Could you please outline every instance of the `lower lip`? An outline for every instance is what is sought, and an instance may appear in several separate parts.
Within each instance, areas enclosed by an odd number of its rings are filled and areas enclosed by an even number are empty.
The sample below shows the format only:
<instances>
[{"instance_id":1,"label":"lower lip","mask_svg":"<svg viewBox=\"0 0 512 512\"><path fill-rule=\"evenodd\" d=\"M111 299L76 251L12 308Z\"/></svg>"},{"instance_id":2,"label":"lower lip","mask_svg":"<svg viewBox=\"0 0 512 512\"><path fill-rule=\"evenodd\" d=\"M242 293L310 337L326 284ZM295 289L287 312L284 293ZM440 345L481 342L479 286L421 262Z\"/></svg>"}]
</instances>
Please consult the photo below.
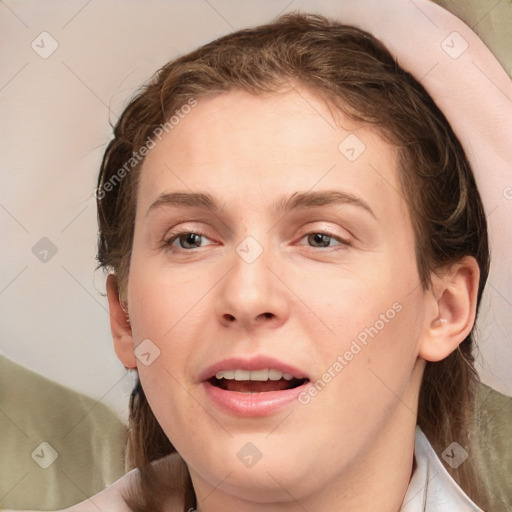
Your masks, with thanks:
<instances>
[{"instance_id":1,"label":"lower lip","mask_svg":"<svg viewBox=\"0 0 512 512\"><path fill-rule=\"evenodd\" d=\"M209 400L222 410L233 415L247 417L260 417L270 415L284 408L294 402L298 402L298 397L307 385L307 382L293 389L255 393L244 393L225 390L215 386L208 381L203 383Z\"/></svg>"}]
</instances>

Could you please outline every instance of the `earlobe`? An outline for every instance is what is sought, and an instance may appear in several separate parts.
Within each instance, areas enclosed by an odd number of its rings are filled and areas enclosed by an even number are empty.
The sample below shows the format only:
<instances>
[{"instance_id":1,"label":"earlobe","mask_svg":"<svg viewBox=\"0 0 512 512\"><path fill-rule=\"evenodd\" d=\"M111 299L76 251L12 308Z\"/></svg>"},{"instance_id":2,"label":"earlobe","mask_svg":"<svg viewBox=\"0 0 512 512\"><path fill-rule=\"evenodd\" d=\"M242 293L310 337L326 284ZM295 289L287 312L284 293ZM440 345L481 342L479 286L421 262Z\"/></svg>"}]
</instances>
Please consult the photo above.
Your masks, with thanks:
<instances>
[{"instance_id":1,"label":"earlobe","mask_svg":"<svg viewBox=\"0 0 512 512\"><path fill-rule=\"evenodd\" d=\"M129 316L127 311L123 306L120 299L117 278L114 273L107 276L106 288L109 307L111 332L113 340L115 352L120 360L126 368L136 368L137 366L134 354L134 345Z\"/></svg>"},{"instance_id":2,"label":"earlobe","mask_svg":"<svg viewBox=\"0 0 512 512\"><path fill-rule=\"evenodd\" d=\"M425 334L420 345L419 356L427 361L435 362L445 358L456 349L472 330L476 316L476 309L480 272L475 258L466 256L443 272L442 276L433 275L432 282L432 288L429 292L434 303L431 315L426 317Z\"/></svg>"}]
</instances>

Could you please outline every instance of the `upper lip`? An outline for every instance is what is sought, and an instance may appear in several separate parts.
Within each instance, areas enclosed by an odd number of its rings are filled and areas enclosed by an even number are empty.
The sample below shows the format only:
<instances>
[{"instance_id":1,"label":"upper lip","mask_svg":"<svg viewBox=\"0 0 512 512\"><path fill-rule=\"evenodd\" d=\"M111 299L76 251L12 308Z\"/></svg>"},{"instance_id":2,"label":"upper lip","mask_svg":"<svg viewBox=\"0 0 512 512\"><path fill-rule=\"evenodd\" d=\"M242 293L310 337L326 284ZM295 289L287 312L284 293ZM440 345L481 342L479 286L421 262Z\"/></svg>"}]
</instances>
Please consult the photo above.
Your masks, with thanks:
<instances>
[{"instance_id":1,"label":"upper lip","mask_svg":"<svg viewBox=\"0 0 512 512\"><path fill-rule=\"evenodd\" d=\"M279 370L285 373L291 374L295 379L310 379L304 371L270 356L262 355L247 357L230 357L213 364L200 373L199 378L201 382L207 381L214 377L219 371L240 369L243 370L254 371L268 368Z\"/></svg>"}]
</instances>

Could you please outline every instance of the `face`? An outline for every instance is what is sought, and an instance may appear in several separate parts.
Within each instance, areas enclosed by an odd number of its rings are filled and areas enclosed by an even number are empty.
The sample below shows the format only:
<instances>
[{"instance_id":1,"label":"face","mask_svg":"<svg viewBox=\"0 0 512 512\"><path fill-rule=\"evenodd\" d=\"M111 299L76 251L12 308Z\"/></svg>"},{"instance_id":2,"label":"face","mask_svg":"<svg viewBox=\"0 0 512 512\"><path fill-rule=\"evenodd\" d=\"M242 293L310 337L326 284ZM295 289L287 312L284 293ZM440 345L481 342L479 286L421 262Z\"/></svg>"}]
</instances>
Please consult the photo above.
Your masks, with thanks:
<instances>
[{"instance_id":1,"label":"face","mask_svg":"<svg viewBox=\"0 0 512 512\"><path fill-rule=\"evenodd\" d=\"M395 436L410 436L416 421L416 401L421 375L418 353L425 321L425 294L419 283L411 220L399 186L396 151L373 130L342 118L336 125L327 104L308 91L296 91L256 97L239 90L203 99L151 150L142 167L138 192L134 238L127 292L127 300L139 374L152 410L172 443L187 462L197 491L210 489L263 502L310 495L339 479L364 481L362 472Z\"/></svg>"}]
</instances>

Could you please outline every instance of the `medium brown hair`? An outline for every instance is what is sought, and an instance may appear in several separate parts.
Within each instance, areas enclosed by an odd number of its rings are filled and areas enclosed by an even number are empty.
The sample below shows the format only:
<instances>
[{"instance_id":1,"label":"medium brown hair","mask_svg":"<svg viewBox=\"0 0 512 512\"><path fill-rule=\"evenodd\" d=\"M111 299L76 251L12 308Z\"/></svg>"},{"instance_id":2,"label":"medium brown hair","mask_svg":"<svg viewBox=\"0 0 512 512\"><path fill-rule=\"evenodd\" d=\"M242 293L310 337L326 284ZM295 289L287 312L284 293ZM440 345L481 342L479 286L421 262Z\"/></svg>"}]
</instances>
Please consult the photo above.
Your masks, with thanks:
<instances>
[{"instance_id":1,"label":"medium brown hair","mask_svg":"<svg viewBox=\"0 0 512 512\"><path fill-rule=\"evenodd\" d=\"M333 111L377 129L380 135L397 148L401 191L409 206L415 234L415 251L419 276L424 289L429 289L431 275L468 255L477 259L480 271L477 311L489 270L489 254L486 219L471 170L462 148L445 117L419 82L401 68L382 43L365 31L329 20L322 16L295 13L282 16L271 23L251 29L241 30L219 38L163 66L146 86L131 100L114 128L114 137L105 152L98 181L99 257L100 266L117 273L122 298L126 293L133 237L139 163L106 194L102 188L178 109L190 100L238 89L257 95L304 87L326 101ZM445 359L435 363L427 362L420 392L418 423L434 446L445 447L455 440L467 448L467 434L473 385L477 380L472 351L472 333ZM160 511L165 499L164 483L158 480L151 462L176 452L152 412L139 381L130 400L128 468L139 467L140 488L124 498L135 512ZM185 510L196 505L190 478L183 462L173 491L185 495ZM474 500L478 496L477 481L466 463L454 476Z\"/></svg>"}]
</instances>

